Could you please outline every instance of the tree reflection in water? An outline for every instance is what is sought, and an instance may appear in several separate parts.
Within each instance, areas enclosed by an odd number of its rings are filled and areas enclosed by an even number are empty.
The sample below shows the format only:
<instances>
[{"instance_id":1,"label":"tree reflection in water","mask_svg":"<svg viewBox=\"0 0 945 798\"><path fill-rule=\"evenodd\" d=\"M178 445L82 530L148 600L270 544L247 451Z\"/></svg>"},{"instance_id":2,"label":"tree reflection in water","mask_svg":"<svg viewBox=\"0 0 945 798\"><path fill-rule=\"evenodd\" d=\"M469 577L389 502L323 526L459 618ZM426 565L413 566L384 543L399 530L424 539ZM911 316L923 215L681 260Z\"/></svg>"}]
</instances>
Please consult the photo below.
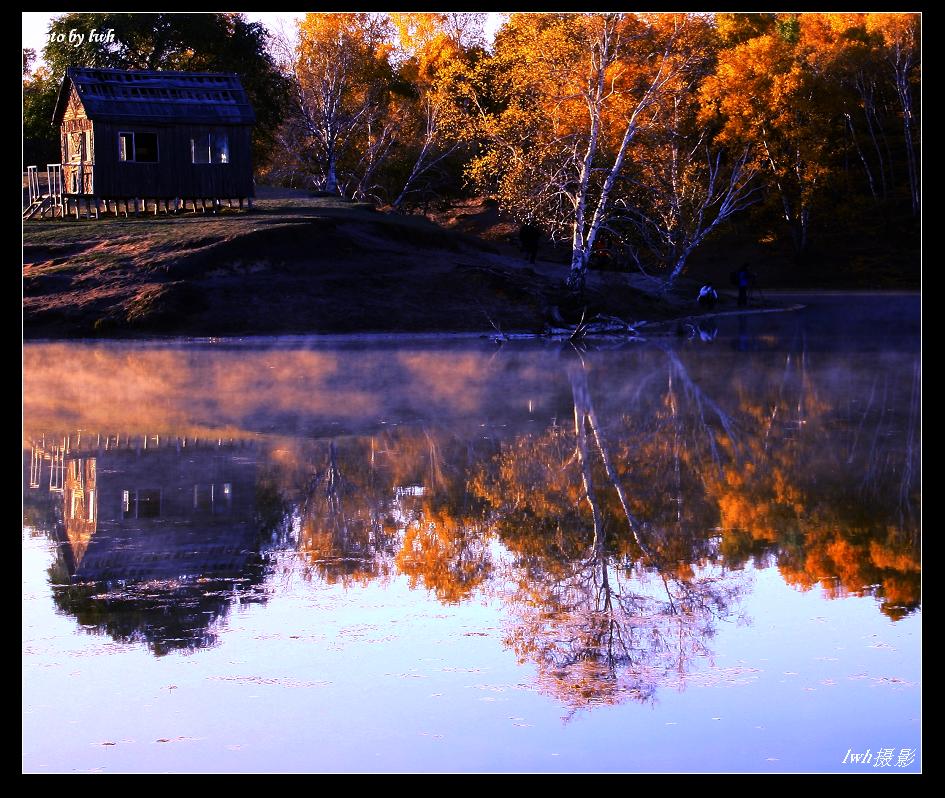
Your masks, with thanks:
<instances>
[{"instance_id":1,"label":"tree reflection in water","mask_svg":"<svg viewBox=\"0 0 945 798\"><path fill-rule=\"evenodd\" d=\"M58 605L86 626L122 641L144 640L156 653L211 645L235 600L262 601L278 575L292 569L317 582L346 588L400 578L447 604L484 596L503 601L508 619L506 642L520 660L536 664L539 685L574 710L594 703L653 699L661 687L678 687L711 670L712 640L721 623L736 621L753 566L777 567L787 582L802 590L819 586L827 597L873 595L889 618L899 618L919 607L919 362L899 355L886 362L858 353L817 369L802 344L774 351L717 350L711 359L686 346L579 355L466 353L459 359L416 352L406 359L345 352L358 362L346 383L335 358L288 351L264 356L280 362L279 374L332 367L306 379L320 388L311 408L292 381L280 409L292 405L293 432L260 437L250 424L260 417L258 356L235 355L216 409L238 433L237 444L198 451L179 446L145 451L122 448L81 455L98 458L97 484L84 464L50 495L47 470L37 482L32 459L24 502L31 527L53 531L61 542L60 559L50 573ZM411 381L403 393L391 386L386 416L405 403L397 423L379 424L381 370L408 368ZM182 386L196 385L206 368L185 359L174 373L172 353L161 352L161 362ZM420 414L416 386L457 409L453 417ZM234 503L208 504L206 486L230 483ZM122 490L135 487L139 518L122 511ZM336 417L332 377L352 406ZM527 403L496 401L527 385ZM326 434L337 418L346 419L346 433ZM161 407L167 418L186 416L183 407ZM109 376L108 352L99 352L99 371ZM222 548L234 556L227 562L212 560ZM245 380L237 366L249 359Z\"/></svg>"},{"instance_id":2,"label":"tree reflection in water","mask_svg":"<svg viewBox=\"0 0 945 798\"><path fill-rule=\"evenodd\" d=\"M523 439L503 448L497 468L478 480L499 516L500 535L514 556L515 587L506 597L512 619L506 641L520 660L537 663L539 686L573 709L596 703L615 703L629 699L649 702L664 683L682 684L697 659L711 656L708 646L716 621L729 617L746 580L739 574L728 573L707 556L715 530L683 523L678 437L671 446L676 482L647 481L648 493L665 506L660 495L675 487L676 529L661 528L659 520L642 522L632 504L646 511L646 501L631 501L612 456L608 436L592 401L586 364L581 359L568 367L574 410L573 429L554 427L538 439ZM679 418L671 378L667 395L669 428L677 427ZM640 434L630 442L645 450L648 443ZM552 493L543 492L541 485L556 482L559 488ZM687 552L680 551L683 533L693 545ZM522 476L532 484L513 484ZM632 461L620 458L625 471ZM532 507L527 497L541 498Z\"/></svg>"}]
</instances>

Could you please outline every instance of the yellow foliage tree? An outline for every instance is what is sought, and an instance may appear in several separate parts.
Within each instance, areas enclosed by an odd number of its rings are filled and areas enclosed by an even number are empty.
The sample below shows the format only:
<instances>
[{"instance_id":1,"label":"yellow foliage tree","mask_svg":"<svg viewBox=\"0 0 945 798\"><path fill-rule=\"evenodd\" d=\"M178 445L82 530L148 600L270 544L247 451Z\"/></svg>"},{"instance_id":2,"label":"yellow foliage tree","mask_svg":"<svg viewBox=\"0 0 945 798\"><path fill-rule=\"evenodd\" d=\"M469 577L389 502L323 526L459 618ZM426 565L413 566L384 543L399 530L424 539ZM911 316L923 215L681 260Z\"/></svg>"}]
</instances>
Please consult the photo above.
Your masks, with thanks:
<instances>
[{"instance_id":1,"label":"yellow foliage tree","mask_svg":"<svg viewBox=\"0 0 945 798\"><path fill-rule=\"evenodd\" d=\"M294 65L298 106L307 140L314 152L322 173L322 184L325 191L335 193L338 189L340 162L354 145L360 133L376 122L386 101L391 71L389 60L391 50L389 22L382 16L366 13L308 13L298 24L299 39Z\"/></svg>"}]
</instances>

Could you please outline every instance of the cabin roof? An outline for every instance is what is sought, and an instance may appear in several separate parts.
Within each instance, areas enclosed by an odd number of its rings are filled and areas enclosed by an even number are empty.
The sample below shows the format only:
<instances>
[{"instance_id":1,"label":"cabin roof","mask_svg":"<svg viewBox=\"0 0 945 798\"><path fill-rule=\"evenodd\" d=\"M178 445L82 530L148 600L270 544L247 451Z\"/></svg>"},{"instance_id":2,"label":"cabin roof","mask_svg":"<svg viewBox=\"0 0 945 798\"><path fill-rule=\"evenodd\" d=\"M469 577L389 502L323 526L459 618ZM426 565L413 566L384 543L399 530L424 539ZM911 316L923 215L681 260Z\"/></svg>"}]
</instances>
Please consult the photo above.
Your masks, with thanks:
<instances>
[{"instance_id":1,"label":"cabin roof","mask_svg":"<svg viewBox=\"0 0 945 798\"><path fill-rule=\"evenodd\" d=\"M74 86L89 118L93 120L124 122L246 125L255 122L255 114L237 75L228 73L214 73L104 69L72 67L68 69L60 88L53 119L54 126L60 124L70 96L70 87Z\"/></svg>"}]
</instances>

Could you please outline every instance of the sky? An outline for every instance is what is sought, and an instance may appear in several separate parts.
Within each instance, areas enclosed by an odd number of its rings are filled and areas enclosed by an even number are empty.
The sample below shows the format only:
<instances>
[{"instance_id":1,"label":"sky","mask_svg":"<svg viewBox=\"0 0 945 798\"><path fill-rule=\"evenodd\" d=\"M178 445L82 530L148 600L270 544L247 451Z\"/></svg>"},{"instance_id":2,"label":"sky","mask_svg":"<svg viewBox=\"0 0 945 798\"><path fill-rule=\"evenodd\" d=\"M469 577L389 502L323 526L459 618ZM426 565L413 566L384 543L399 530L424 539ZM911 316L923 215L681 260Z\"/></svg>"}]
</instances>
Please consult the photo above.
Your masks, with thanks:
<instances>
[{"instance_id":1,"label":"sky","mask_svg":"<svg viewBox=\"0 0 945 798\"><path fill-rule=\"evenodd\" d=\"M48 23L53 18L67 12L22 12L23 48L33 48L40 57L45 41ZM304 12L266 13L250 13L246 13L248 20L262 22L271 32L275 33L279 31L280 26L284 26L287 31L291 31L294 21L304 16ZM502 15L491 11L487 16L485 28L487 40L491 41L502 20Z\"/></svg>"}]
</instances>

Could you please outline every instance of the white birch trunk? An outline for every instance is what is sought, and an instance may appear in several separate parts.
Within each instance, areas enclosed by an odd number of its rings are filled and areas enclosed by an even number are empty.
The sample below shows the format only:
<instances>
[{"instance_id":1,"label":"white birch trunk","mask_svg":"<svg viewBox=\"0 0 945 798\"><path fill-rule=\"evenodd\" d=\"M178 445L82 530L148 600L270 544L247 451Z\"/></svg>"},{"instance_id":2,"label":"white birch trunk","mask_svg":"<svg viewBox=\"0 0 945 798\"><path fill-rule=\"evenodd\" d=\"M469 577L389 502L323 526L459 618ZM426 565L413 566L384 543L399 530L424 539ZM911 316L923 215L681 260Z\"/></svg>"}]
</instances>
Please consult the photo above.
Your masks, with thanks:
<instances>
[{"instance_id":1,"label":"white birch trunk","mask_svg":"<svg viewBox=\"0 0 945 798\"><path fill-rule=\"evenodd\" d=\"M588 97L588 108L590 119L590 130L587 147L578 172L578 185L574 197L575 211L572 234L572 250L571 265L567 283L569 288L576 291L582 291L585 285L587 265L590 253L585 238L585 216L591 169L596 152L600 125L601 99L603 94L604 64L606 56L606 39L602 49L599 44L595 45L592 60L593 69L597 72L593 97Z\"/></svg>"}]
</instances>

